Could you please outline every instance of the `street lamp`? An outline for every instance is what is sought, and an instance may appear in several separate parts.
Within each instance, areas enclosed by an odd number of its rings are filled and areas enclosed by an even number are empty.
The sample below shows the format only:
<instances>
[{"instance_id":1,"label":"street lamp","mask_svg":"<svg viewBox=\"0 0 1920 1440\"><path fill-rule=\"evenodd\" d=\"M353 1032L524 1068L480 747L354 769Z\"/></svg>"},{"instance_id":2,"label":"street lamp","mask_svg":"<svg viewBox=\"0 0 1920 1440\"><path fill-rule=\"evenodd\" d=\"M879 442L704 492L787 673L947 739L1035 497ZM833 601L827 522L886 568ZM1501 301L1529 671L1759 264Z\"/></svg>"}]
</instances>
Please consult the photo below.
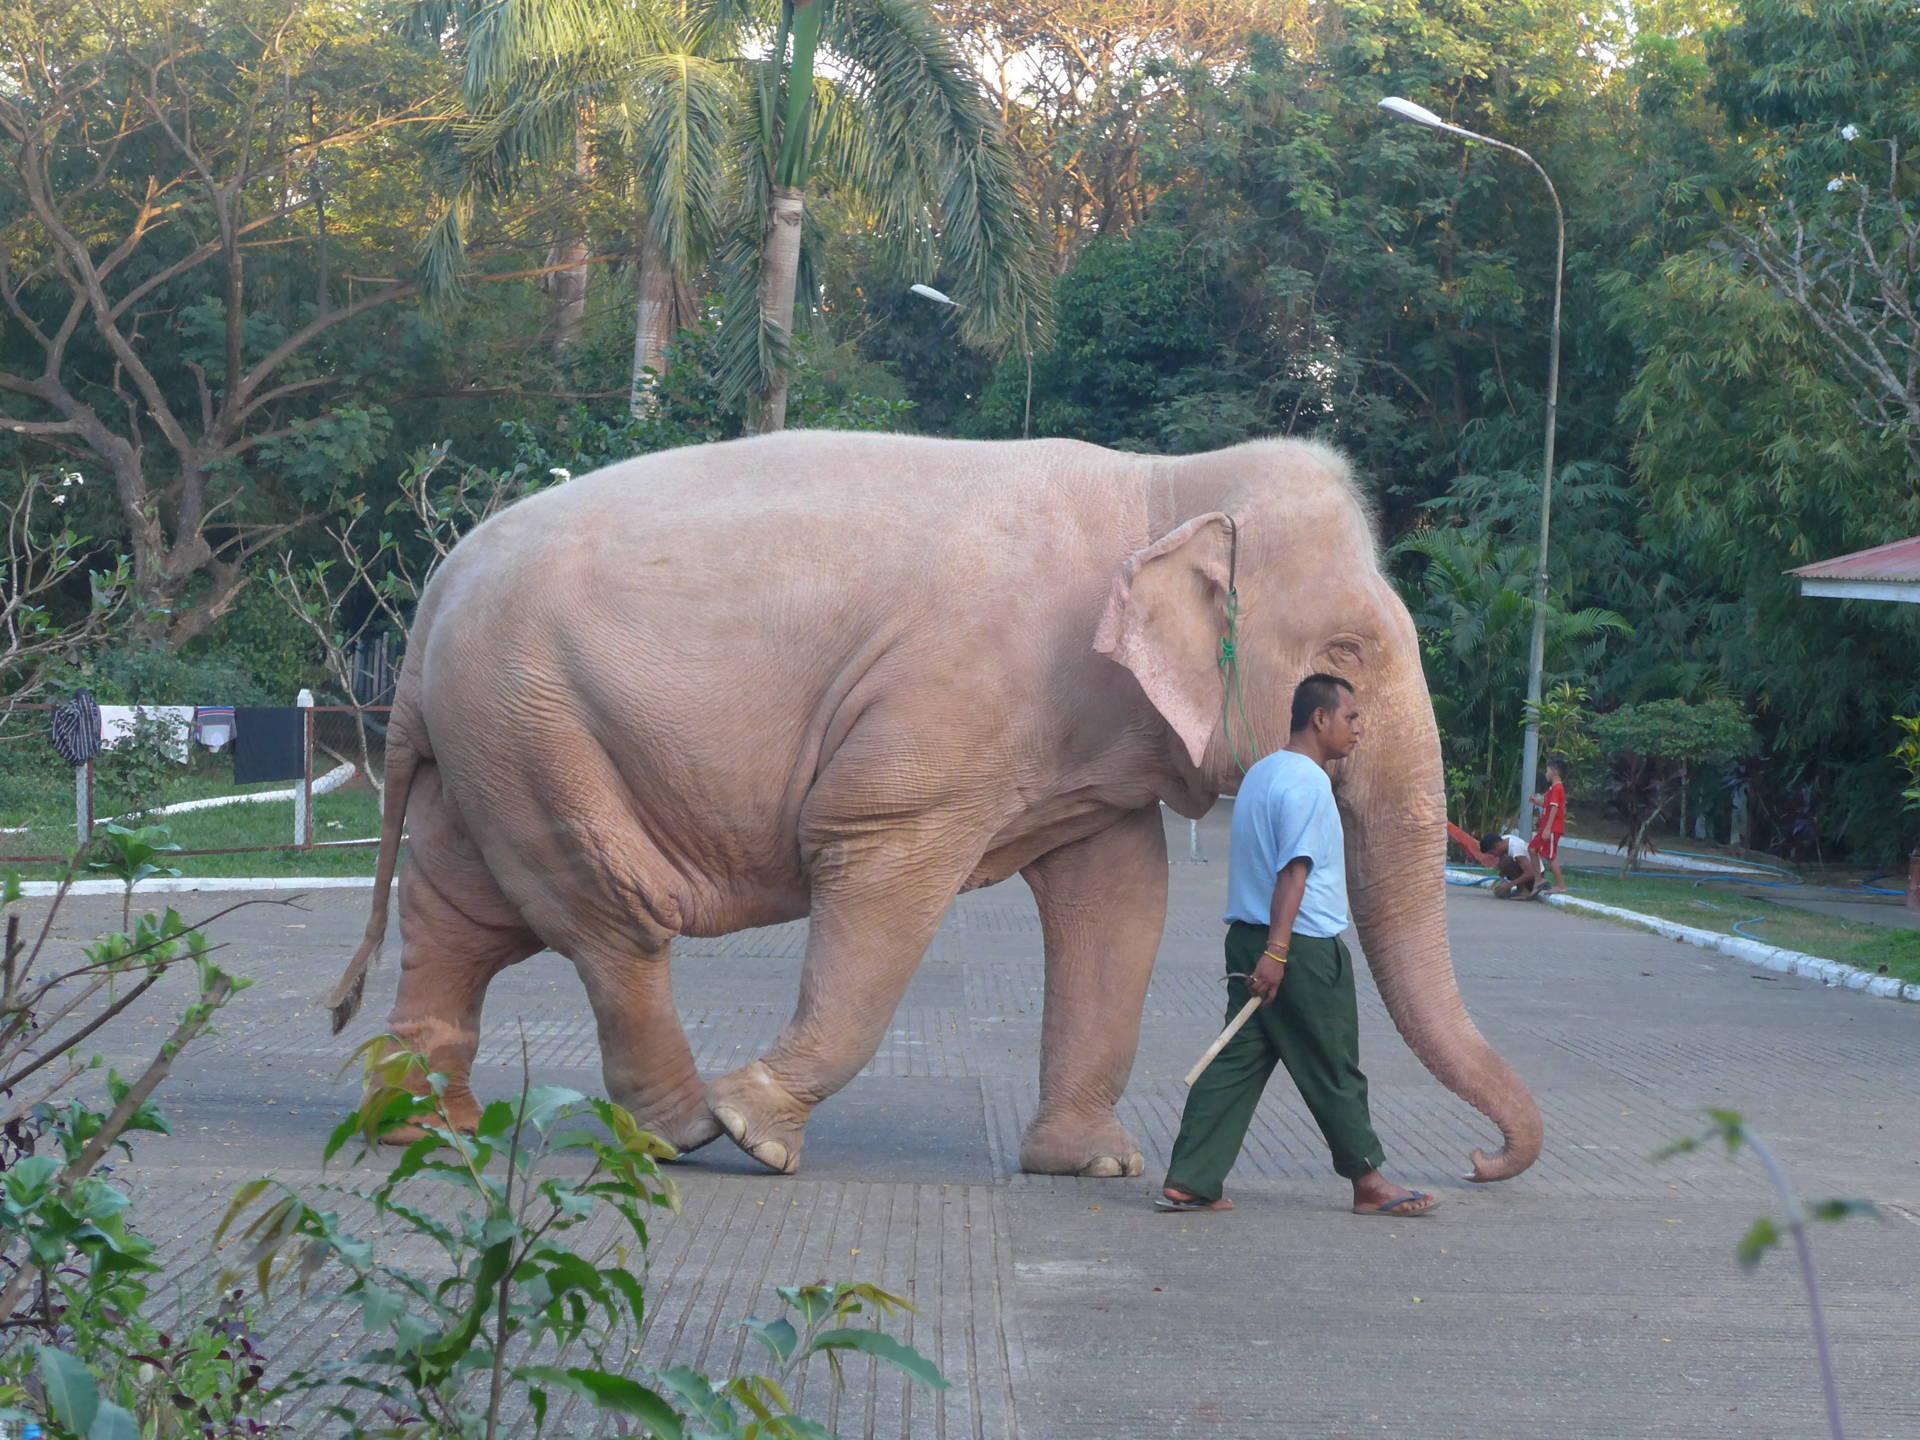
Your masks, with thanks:
<instances>
[{"instance_id":1,"label":"street lamp","mask_svg":"<svg viewBox=\"0 0 1920 1440\"><path fill-rule=\"evenodd\" d=\"M1026 362L1026 390L1025 413L1023 421L1023 439L1030 438L1032 386L1032 353L1030 343L1026 341L1024 319L1022 325L1022 336ZM959 303L944 293L928 285L916 283L910 286L911 293L948 307L959 308Z\"/></svg>"},{"instance_id":2,"label":"street lamp","mask_svg":"<svg viewBox=\"0 0 1920 1440\"><path fill-rule=\"evenodd\" d=\"M1556 264L1547 397L1535 614L1532 628L1527 699L1528 713L1524 744L1520 815L1530 823L1539 755L1538 719L1542 685L1548 584L1549 523L1553 479L1565 243L1564 216L1558 194L1547 172L1529 153L1513 145L1452 124L1430 110L1398 96L1381 99L1380 108L1413 123L1509 153L1526 162L1543 180L1553 203L1557 229Z\"/></svg>"}]
</instances>

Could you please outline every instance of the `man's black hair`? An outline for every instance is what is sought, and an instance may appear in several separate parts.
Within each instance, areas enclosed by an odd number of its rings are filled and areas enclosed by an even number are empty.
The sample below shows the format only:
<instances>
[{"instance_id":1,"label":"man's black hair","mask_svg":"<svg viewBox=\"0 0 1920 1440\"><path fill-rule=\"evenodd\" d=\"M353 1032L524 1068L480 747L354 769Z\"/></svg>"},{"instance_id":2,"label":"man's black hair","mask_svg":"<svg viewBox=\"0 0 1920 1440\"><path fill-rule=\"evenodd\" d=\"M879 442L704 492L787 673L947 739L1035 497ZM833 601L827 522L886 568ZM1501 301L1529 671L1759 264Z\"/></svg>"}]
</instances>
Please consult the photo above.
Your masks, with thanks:
<instances>
[{"instance_id":1,"label":"man's black hair","mask_svg":"<svg viewBox=\"0 0 1920 1440\"><path fill-rule=\"evenodd\" d=\"M1495 832L1480 837L1478 844L1481 854L1490 855L1495 853L1496 847L1504 846L1504 837Z\"/></svg>"},{"instance_id":2,"label":"man's black hair","mask_svg":"<svg viewBox=\"0 0 1920 1440\"><path fill-rule=\"evenodd\" d=\"M1291 732L1297 735L1310 728L1315 711L1332 710L1339 704L1338 692L1343 690L1350 694L1356 693L1351 683L1341 677L1316 672L1301 680L1294 693L1291 712Z\"/></svg>"}]
</instances>

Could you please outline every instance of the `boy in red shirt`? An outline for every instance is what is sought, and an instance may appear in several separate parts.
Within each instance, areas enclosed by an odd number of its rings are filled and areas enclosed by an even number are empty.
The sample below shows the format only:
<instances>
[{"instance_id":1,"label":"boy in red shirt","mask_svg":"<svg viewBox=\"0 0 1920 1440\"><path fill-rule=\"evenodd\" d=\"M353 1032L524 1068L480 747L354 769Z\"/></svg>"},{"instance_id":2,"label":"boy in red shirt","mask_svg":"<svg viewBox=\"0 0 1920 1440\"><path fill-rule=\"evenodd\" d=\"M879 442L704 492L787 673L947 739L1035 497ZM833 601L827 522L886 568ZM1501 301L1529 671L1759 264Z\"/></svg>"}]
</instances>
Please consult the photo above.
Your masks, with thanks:
<instances>
[{"instance_id":1,"label":"boy in red shirt","mask_svg":"<svg viewBox=\"0 0 1920 1440\"><path fill-rule=\"evenodd\" d=\"M1566 813L1566 796L1562 764L1557 760L1550 760L1545 768L1549 784L1544 796L1534 796L1534 802L1542 806L1539 822L1528 848L1551 869L1556 889L1565 890L1565 883L1559 860L1560 843L1565 831Z\"/></svg>"}]
</instances>

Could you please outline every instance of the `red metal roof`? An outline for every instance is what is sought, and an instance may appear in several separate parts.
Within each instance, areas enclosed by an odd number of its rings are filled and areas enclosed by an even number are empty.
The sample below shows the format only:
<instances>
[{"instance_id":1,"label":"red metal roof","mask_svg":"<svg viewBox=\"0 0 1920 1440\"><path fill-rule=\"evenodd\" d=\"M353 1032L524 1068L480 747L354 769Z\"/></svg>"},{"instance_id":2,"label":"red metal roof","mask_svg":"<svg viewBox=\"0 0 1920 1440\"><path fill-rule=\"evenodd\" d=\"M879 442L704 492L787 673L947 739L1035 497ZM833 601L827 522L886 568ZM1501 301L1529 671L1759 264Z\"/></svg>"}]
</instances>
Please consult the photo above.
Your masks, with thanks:
<instances>
[{"instance_id":1,"label":"red metal roof","mask_svg":"<svg viewBox=\"0 0 1920 1440\"><path fill-rule=\"evenodd\" d=\"M1804 580L1825 580L1906 583L1920 582L1920 535L1826 560L1795 569L1787 573Z\"/></svg>"}]
</instances>

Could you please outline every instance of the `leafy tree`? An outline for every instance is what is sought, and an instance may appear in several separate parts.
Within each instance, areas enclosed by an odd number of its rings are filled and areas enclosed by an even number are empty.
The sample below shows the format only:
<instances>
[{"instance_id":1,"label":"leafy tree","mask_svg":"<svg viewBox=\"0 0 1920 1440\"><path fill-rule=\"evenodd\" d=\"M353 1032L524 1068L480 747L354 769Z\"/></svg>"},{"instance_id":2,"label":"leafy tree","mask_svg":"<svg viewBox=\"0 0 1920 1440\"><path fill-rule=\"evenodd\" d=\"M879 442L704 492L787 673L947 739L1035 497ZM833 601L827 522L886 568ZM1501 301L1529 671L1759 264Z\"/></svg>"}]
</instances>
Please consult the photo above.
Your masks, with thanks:
<instances>
[{"instance_id":1,"label":"leafy tree","mask_svg":"<svg viewBox=\"0 0 1920 1440\"><path fill-rule=\"evenodd\" d=\"M64 513L80 479L71 472L59 479L31 474L21 477L19 492L10 503L0 505L0 740L4 738L18 706L35 702L51 679L99 645L125 605L128 576L124 559L117 574L85 573L88 540L74 529ZM90 603L72 614L62 613L58 600L63 587L84 575L91 592Z\"/></svg>"},{"instance_id":2,"label":"leafy tree","mask_svg":"<svg viewBox=\"0 0 1920 1440\"><path fill-rule=\"evenodd\" d=\"M1033 356L1034 428L1038 434L1085 439L1125 449L1187 452L1244 438L1249 432L1240 425L1201 427L1198 416L1219 394L1213 366L1232 364L1221 347L1213 313L1220 300L1216 275L1187 255L1179 234L1157 228L1128 239L1093 242L1059 286L1054 341ZM989 436L1019 436L1023 427L1026 379L1024 356L1007 356L994 375L969 428Z\"/></svg>"},{"instance_id":3,"label":"leafy tree","mask_svg":"<svg viewBox=\"0 0 1920 1440\"><path fill-rule=\"evenodd\" d=\"M1045 271L1032 234L1030 208L978 81L921 0L806 0L774 6L765 0L700 7L529 3L506 26L490 4L429 0L417 10L430 34L453 33L466 57L464 100L473 115L458 166L455 196L426 255L430 277L448 287L460 274L463 237L478 198L508 188L523 169L574 143L590 104L617 126L632 161L643 218L639 225L641 305L634 356L636 405L646 403L642 374L654 368L683 297L711 265L720 283L722 372L727 398L751 395L756 430L784 426L792 375L791 338L796 307L804 292L809 315L817 303L806 241L807 189L814 178L851 201L849 214L869 224L900 268L928 280L940 274L961 303L962 334L973 343L1001 343L1045 326ZM753 42L774 40L770 55L752 59Z\"/></svg>"},{"instance_id":4,"label":"leafy tree","mask_svg":"<svg viewBox=\"0 0 1920 1440\"><path fill-rule=\"evenodd\" d=\"M11 43L0 60L0 133L9 163L0 170L0 298L11 321L0 339L0 429L103 476L98 493L127 537L141 630L175 647L202 633L236 601L252 558L296 530L380 455L392 422L376 380L378 320L418 291L412 280L377 280L426 228L410 193L422 188L407 135L434 117L442 95L437 56L396 51L382 36L374 7L331 0L222 0L190 10L143 0L107 12L58 0L27 0L9 14Z\"/></svg>"},{"instance_id":5,"label":"leafy tree","mask_svg":"<svg viewBox=\"0 0 1920 1440\"><path fill-rule=\"evenodd\" d=\"M1453 529L1432 528L1410 535L1394 548L1395 559L1417 558L1418 570L1400 586L1422 634L1424 658L1448 765L1471 779L1457 790L1464 812L1455 821L1476 834L1511 817L1519 776L1519 746L1532 622L1536 603L1533 594L1534 561L1525 550ZM1546 679L1552 686L1591 672L1609 636L1630 630L1623 616L1595 607L1568 613L1550 598L1547 613Z\"/></svg>"},{"instance_id":6,"label":"leafy tree","mask_svg":"<svg viewBox=\"0 0 1920 1440\"><path fill-rule=\"evenodd\" d=\"M1659 548L1683 555L1691 589L1706 605L1692 634L1690 662L1723 690L1746 698L1766 738L1769 763L1754 770L1776 793L1756 798L1767 812L1801 811L1811 793L1827 811L1825 831L1877 850L1898 827L1895 778L1879 735L1884 716L1920 705L1912 656L1920 629L1906 607L1805 601L1785 572L1794 566L1920 531L1914 453L1899 419L1899 392L1847 361L1847 337L1878 336L1897 355L1911 341L1901 307L1898 268L1861 247L1898 231L1907 201L1887 168L1874 172L1876 191L1827 185L1865 166L1859 146L1873 140L1881 164L1912 140L1920 65L1910 16L1852 0L1743 0L1703 41L1709 97L1718 129L1700 223L1652 269L1608 276L1604 285L1618 331L1637 347L1640 362L1620 414L1643 507L1643 534Z\"/></svg>"},{"instance_id":7,"label":"leafy tree","mask_svg":"<svg viewBox=\"0 0 1920 1440\"><path fill-rule=\"evenodd\" d=\"M1684 793L1689 766L1731 761L1753 751L1757 740L1745 712L1735 701L1719 699L1693 704L1675 700L1659 700L1624 707L1594 720L1594 739L1610 760L1608 783L1610 809L1628 827L1623 841L1629 871L1635 868L1647 848L1646 834L1668 805Z\"/></svg>"},{"instance_id":8,"label":"leafy tree","mask_svg":"<svg viewBox=\"0 0 1920 1440\"><path fill-rule=\"evenodd\" d=\"M1590 732L1589 693L1586 687L1569 681L1561 681L1545 691L1538 706L1526 708L1527 719L1537 722L1542 753L1549 760L1557 760L1569 766L1577 766L1598 756L1599 749Z\"/></svg>"},{"instance_id":9,"label":"leafy tree","mask_svg":"<svg viewBox=\"0 0 1920 1440\"><path fill-rule=\"evenodd\" d=\"M1059 265L1096 237L1125 236L1147 221L1154 203L1178 177L1148 163L1149 129L1188 111L1190 74L1228 74L1245 62L1256 35L1283 41L1294 54L1310 53L1313 43L1311 7L1302 0L947 0L940 12L981 74L1019 160Z\"/></svg>"}]
</instances>

